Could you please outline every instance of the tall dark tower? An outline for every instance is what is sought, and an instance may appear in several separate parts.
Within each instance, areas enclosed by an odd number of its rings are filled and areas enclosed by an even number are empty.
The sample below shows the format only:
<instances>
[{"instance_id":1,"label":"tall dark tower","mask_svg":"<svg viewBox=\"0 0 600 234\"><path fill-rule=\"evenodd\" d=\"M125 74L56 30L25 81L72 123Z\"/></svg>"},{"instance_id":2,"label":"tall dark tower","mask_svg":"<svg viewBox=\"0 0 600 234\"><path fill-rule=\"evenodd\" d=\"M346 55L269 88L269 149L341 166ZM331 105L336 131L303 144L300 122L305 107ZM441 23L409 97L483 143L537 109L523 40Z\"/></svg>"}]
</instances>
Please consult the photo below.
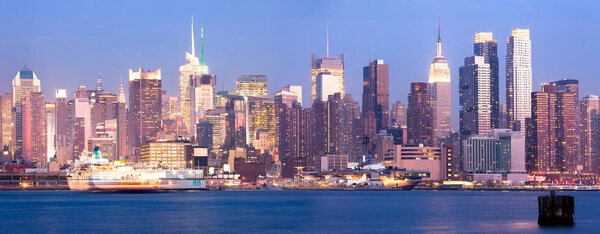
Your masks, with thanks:
<instances>
[{"instance_id":1,"label":"tall dark tower","mask_svg":"<svg viewBox=\"0 0 600 234\"><path fill-rule=\"evenodd\" d=\"M423 82L413 82L411 85L411 91L408 96L407 126L409 143L418 144L422 144L430 146L434 144L433 141L433 109L431 105L431 96L429 92L427 83Z\"/></svg>"},{"instance_id":2,"label":"tall dark tower","mask_svg":"<svg viewBox=\"0 0 600 234\"><path fill-rule=\"evenodd\" d=\"M369 137L373 140L378 130L389 128L389 64L384 64L384 60L374 60L369 63L369 65L363 68L363 118L367 123L365 126L365 135Z\"/></svg>"}]
</instances>

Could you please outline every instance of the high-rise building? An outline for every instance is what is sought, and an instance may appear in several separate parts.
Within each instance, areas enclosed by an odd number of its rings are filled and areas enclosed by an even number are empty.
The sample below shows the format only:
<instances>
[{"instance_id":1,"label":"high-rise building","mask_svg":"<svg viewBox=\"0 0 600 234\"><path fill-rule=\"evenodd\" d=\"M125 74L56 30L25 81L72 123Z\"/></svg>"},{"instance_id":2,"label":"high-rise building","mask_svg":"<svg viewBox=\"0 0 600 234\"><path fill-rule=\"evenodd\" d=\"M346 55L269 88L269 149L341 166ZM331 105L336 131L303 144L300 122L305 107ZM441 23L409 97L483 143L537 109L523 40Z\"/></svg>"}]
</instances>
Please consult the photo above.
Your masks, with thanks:
<instances>
[{"instance_id":1,"label":"high-rise building","mask_svg":"<svg viewBox=\"0 0 600 234\"><path fill-rule=\"evenodd\" d=\"M0 95L0 111L1 133L1 145L3 148L7 145L9 150L13 142L12 133L14 125L12 118L12 106L13 108L12 99L12 94L8 93Z\"/></svg>"},{"instance_id":2,"label":"high-rise building","mask_svg":"<svg viewBox=\"0 0 600 234\"><path fill-rule=\"evenodd\" d=\"M340 87L339 84L340 77L338 76L333 75L329 72L325 72L318 74L316 77L316 84L317 100L322 101L327 101L329 95L332 95L336 93L341 93Z\"/></svg>"},{"instance_id":3,"label":"high-rise building","mask_svg":"<svg viewBox=\"0 0 600 234\"><path fill-rule=\"evenodd\" d=\"M193 81L194 91L192 101L193 99L195 115L196 122L198 122L198 119L203 119L207 111L215 108L215 94L216 76L212 74L203 74L199 76L194 76Z\"/></svg>"},{"instance_id":4,"label":"high-rise building","mask_svg":"<svg viewBox=\"0 0 600 234\"><path fill-rule=\"evenodd\" d=\"M507 115L508 127L517 130L524 131L525 119L531 117L531 112L532 72L531 42L529 29L514 29L511 36L507 40L506 71L506 89Z\"/></svg>"},{"instance_id":5,"label":"high-rise building","mask_svg":"<svg viewBox=\"0 0 600 234\"><path fill-rule=\"evenodd\" d=\"M389 64L384 64L384 60L372 60L368 66L363 67L363 100L362 104L363 106L362 110L365 121L372 120L370 121L375 121L374 124L369 124L369 126L375 126L375 129L370 130L365 128L365 132L371 133L366 135L373 139L378 130L387 129L389 126ZM371 119L371 116L375 118Z\"/></svg>"},{"instance_id":6,"label":"high-rise building","mask_svg":"<svg viewBox=\"0 0 600 234\"><path fill-rule=\"evenodd\" d=\"M36 74L30 69L25 65L17 74L12 81L12 102L13 106L22 101L26 98L27 92L41 92L41 83Z\"/></svg>"},{"instance_id":7,"label":"high-rise building","mask_svg":"<svg viewBox=\"0 0 600 234\"><path fill-rule=\"evenodd\" d=\"M267 76L265 75L238 75L236 82L236 94L240 96L251 97L260 97L264 98L268 97Z\"/></svg>"},{"instance_id":8,"label":"high-rise building","mask_svg":"<svg viewBox=\"0 0 600 234\"><path fill-rule=\"evenodd\" d=\"M262 131L266 132L268 135L268 139L269 147L272 153L275 146L276 131L275 112L275 104L273 99L267 98L248 97L248 136L249 136L247 140L249 145L254 145L254 139L258 139L258 133Z\"/></svg>"},{"instance_id":9,"label":"high-rise building","mask_svg":"<svg viewBox=\"0 0 600 234\"><path fill-rule=\"evenodd\" d=\"M195 55L195 48L193 24L193 19L192 17L191 32L191 54L186 52L186 64L179 67L178 92L178 117L181 118L179 129L182 129L186 132L180 132L180 135L187 136L195 135L194 134L196 126L194 111L195 107L192 101L193 93L195 89L193 85L193 81L194 77L209 73L208 67L204 62L204 52L203 39L204 37L203 28L201 28L201 57L199 60Z\"/></svg>"},{"instance_id":10,"label":"high-rise building","mask_svg":"<svg viewBox=\"0 0 600 234\"><path fill-rule=\"evenodd\" d=\"M448 137L451 133L452 128L451 113L451 95L452 91L450 70L447 61L444 57L442 51L442 44L439 23L438 25L438 37L436 47L436 54L429 71L429 92L431 95L431 105L433 109L433 137L432 141L435 145L439 138L440 139Z\"/></svg>"},{"instance_id":11,"label":"high-rise building","mask_svg":"<svg viewBox=\"0 0 600 234\"><path fill-rule=\"evenodd\" d=\"M507 129L493 129L490 134L480 135L473 135L462 140L463 160L464 171L501 171L506 172L521 173L525 172L525 143L520 131L511 131Z\"/></svg>"},{"instance_id":12,"label":"high-rise building","mask_svg":"<svg viewBox=\"0 0 600 234\"><path fill-rule=\"evenodd\" d=\"M575 92L558 91L555 84L542 84L542 92L533 92L531 95L532 101L531 118L527 119L526 132L527 171L530 173L551 174L571 174L575 171L578 158L579 148L578 140L579 136L577 118L578 120L577 103Z\"/></svg>"},{"instance_id":13,"label":"high-rise building","mask_svg":"<svg viewBox=\"0 0 600 234\"><path fill-rule=\"evenodd\" d=\"M274 98L276 103L278 102L284 104L288 107L292 107L294 102L297 102L301 107L302 103L302 86L298 86L288 85L283 88L283 89L279 91L274 94Z\"/></svg>"},{"instance_id":14,"label":"high-rise building","mask_svg":"<svg viewBox=\"0 0 600 234\"><path fill-rule=\"evenodd\" d=\"M406 105L400 101L396 101L396 102L392 104L392 106L390 114L390 125L394 127L401 128L406 128L407 126L407 122Z\"/></svg>"},{"instance_id":15,"label":"high-rise building","mask_svg":"<svg viewBox=\"0 0 600 234\"><path fill-rule=\"evenodd\" d=\"M315 127L314 117L312 108L303 108L299 105L295 105L291 108L285 107L277 110L282 112L280 114L279 141L279 157L282 164L282 176L288 178L292 177L297 171L309 166L312 165L313 159L316 158L315 151L314 135Z\"/></svg>"},{"instance_id":16,"label":"high-rise building","mask_svg":"<svg viewBox=\"0 0 600 234\"><path fill-rule=\"evenodd\" d=\"M127 146L128 148L127 131L128 128L127 123L127 117L128 119L127 113L128 113L127 109L125 93L123 86L123 82L121 81L118 97L116 105L117 129L117 157L121 160L125 160L128 152Z\"/></svg>"},{"instance_id":17,"label":"high-rise building","mask_svg":"<svg viewBox=\"0 0 600 234\"><path fill-rule=\"evenodd\" d=\"M23 158L30 162L37 162L43 164L47 162L46 119L45 100L43 94L40 92L32 92L26 91L25 99L22 103L23 110L22 121L23 144L22 157Z\"/></svg>"},{"instance_id":18,"label":"high-rise building","mask_svg":"<svg viewBox=\"0 0 600 234\"><path fill-rule=\"evenodd\" d=\"M93 131L96 128L92 128L92 120L90 100L90 96L83 85L75 94L73 114L74 118L82 118L84 122L83 124L84 132L83 130L84 137L82 140L84 146L78 154L72 156L78 157L82 154L86 155L90 152L87 152L88 147L87 143L89 138L93 136Z\"/></svg>"},{"instance_id":19,"label":"high-rise building","mask_svg":"<svg viewBox=\"0 0 600 234\"><path fill-rule=\"evenodd\" d=\"M206 116L207 122L211 123L212 129L212 143L213 151L214 151L222 147L225 142L225 138L227 133L227 113L224 108L218 108L207 111Z\"/></svg>"},{"instance_id":20,"label":"high-rise building","mask_svg":"<svg viewBox=\"0 0 600 234\"><path fill-rule=\"evenodd\" d=\"M46 147L47 147L46 151L47 155L46 159L48 162L57 156L57 147L55 139L56 139L56 123L57 125L56 116L56 108L55 103L49 102L45 104L46 132Z\"/></svg>"},{"instance_id":21,"label":"high-rise building","mask_svg":"<svg viewBox=\"0 0 600 234\"><path fill-rule=\"evenodd\" d=\"M328 73L333 76L338 77L338 86L337 90L339 90L342 96L345 94L344 58L343 54L336 56L329 56L329 49L327 49L327 54L325 57L321 57L317 58L313 52L311 59L311 103L318 98L317 93L317 76L322 73Z\"/></svg>"},{"instance_id":22,"label":"high-rise building","mask_svg":"<svg viewBox=\"0 0 600 234\"><path fill-rule=\"evenodd\" d=\"M428 88L427 83L423 82L413 82L411 85L411 91L408 96L407 127L408 135L408 141L412 144L434 145L433 138L433 110L431 104L431 97Z\"/></svg>"},{"instance_id":23,"label":"high-rise building","mask_svg":"<svg viewBox=\"0 0 600 234\"><path fill-rule=\"evenodd\" d=\"M599 136L595 136L594 125L594 117L600 114L600 98L595 95L588 95L582 99L580 104L581 138L580 140L581 146L580 154L583 158L582 163L584 172L589 172L596 173L597 171L595 165L599 165L600 153L600 141L595 141Z\"/></svg>"},{"instance_id":24,"label":"high-rise building","mask_svg":"<svg viewBox=\"0 0 600 234\"><path fill-rule=\"evenodd\" d=\"M57 160L60 164L64 164L68 161L73 159L71 153L71 145L68 140L68 135L67 113L67 89L57 89L55 93L55 119L56 123L55 134L55 141Z\"/></svg>"},{"instance_id":25,"label":"high-rise building","mask_svg":"<svg viewBox=\"0 0 600 234\"><path fill-rule=\"evenodd\" d=\"M497 51L497 41L493 39L493 34L490 32L480 32L475 34L474 55L483 57L486 64L489 64L490 70L490 85L489 89L490 97L490 123L492 129L497 128L502 128L500 122L501 114L500 116L499 89L499 61Z\"/></svg>"},{"instance_id":26,"label":"high-rise building","mask_svg":"<svg viewBox=\"0 0 600 234\"><path fill-rule=\"evenodd\" d=\"M146 142L151 137L156 136L160 129L162 112L161 103L161 93L162 87L161 72L160 68L153 72L143 72L140 67L138 72L129 69L129 117L128 125L129 133L128 142L130 143L128 146L131 156L130 160L139 161L140 150L140 146Z\"/></svg>"},{"instance_id":27,"label":"high-rise building","mask_svg":"<svg viewBox=\"0 0 600 234\"><path fill-rule=\"evenodd\" d=\"M491 128L490 91L490 64L486 63L484 56L473 56L465 58L465 65L460 67L459 76L459 93L460 127L460 133L462 137L467 137L476 134L489 134Z\"/></svg>"},{"instance_id":28,"label":"high-rise building","mask_svg":"<svg viewBox=\"0 0 600 234\"><path fill-rule=\"evenodd\" d=\"M245 147L247 144L248 130L247 125L248 127L247 113L248 115L247 104L247 97L235 95L229 95L225 110L227 114L227 128L225 141L224 146L230 149L237 147Z\"/></svg>"}]
</instances>

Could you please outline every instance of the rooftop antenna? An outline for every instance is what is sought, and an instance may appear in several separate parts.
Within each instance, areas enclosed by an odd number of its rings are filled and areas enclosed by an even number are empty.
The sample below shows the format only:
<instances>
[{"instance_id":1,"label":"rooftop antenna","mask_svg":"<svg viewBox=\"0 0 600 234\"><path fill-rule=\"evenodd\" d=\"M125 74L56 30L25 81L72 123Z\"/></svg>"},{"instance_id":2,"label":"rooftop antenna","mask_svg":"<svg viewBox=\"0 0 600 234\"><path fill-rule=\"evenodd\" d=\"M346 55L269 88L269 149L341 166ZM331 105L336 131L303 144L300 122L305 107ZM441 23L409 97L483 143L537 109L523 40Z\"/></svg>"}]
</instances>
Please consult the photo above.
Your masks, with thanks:
<instances>
[{"instance_id":1,"label":"rooftop antenna","mask_svg":"<svg viewBox=\"0 0 600 234\"><path fill-rule=\"evenodd\" d=\"M329 33L328 20L328 16L326 19L326 54L328 58L329 56Z\"/></svg>"},{"instance_id":2,"label":"rooftop antenna","mask_svg":"<svg viewBox=\"0 0 600 234\"><path fill-rule=\"evenodd\" d=\"M192 52L191 50L192 57L195 57L195 48L194 39L193 22L193 15L191 18L192 22L191 20L191 42L192 48L191 47Z\"/></svg>"}]
</instances>

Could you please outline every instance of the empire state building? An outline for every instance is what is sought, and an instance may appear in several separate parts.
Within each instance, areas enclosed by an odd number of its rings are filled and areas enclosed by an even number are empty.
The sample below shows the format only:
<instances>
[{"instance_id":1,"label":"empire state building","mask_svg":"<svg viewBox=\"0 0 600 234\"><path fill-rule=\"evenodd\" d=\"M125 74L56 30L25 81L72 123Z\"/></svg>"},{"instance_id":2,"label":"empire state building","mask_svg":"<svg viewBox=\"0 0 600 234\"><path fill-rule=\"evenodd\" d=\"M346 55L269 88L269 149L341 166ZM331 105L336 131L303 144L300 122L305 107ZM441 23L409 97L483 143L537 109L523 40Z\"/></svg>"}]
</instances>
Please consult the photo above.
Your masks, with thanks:
<instances>
[{"instance_id":1,"label":"empire state building","mask_svg":"<svg viewBox=\"0 0 600 234\"><path fill-rule=\"evenodd\" d=\"M438 25L438 36L436 50L436 54L429 71L429 83L432 101L433 113L433 127L434 131L433 136L434 137L433 142L437 145L437 141L450 135L451 131L451 81L450 70L447 61L444 57L442 51L442 44L439 23Z\"/></svg>"}]
</instances>

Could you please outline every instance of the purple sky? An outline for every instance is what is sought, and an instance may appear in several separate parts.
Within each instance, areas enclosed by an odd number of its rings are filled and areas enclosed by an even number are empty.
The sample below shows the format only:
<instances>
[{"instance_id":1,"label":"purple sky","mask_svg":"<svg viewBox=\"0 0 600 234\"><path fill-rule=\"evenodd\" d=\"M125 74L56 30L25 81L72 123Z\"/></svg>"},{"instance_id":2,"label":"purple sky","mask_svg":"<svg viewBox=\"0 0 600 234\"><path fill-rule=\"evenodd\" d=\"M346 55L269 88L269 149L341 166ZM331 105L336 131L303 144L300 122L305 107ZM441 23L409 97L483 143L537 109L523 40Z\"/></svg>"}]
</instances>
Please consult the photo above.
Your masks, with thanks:
<instances>
[{"instance_id":1,"label":"purple sky","mask_svg":"<svg viewBox=\"0 0 600 234\"><path fill-rule=\"evenodd\" d=\"M80 84L94 88L98 72L102 73L106 90L117 91L121 73L127 81L127 69L141 66L146 69L162 68L163 87L172 95L176 95L178 67L184 63L185 52L190 50L190 16L194 15L196 30L196 52L200 54L199 25L205 25L205 58L211 72L217 75L217 89L233 90L237 74L266 74L269 79L269 91L270 95L288 83L303 85L306 104L310 96L310 55L312 51L320 55L325 54L325 22L328 17L330 28L331 53L344 53L346 60L346 91L360 101L362 93L362 68L369 60L382 59L390 66L390 101L406 100L410 81L427 81L429 66L435 53L437 18L441 17L444 54L449 61L453 83L454 123L457 128L457 102L458 69L463 63L463 58L473 54L474 32L491 31L499 44L501 87L501 100L504 100L504 67L506 51L506 38L514 27L530 28L532 41L534 90L539 90L540 83L566 78L580 79L581 95L600 94L598 76L596 72L600 49L600 3L593 1L485 1L376 1L376 4L366 1L196 1L0 1L0 78L0 92L10 92L10 81L25 63L33 69L41 80L43 90L49 100L53 100L53 89L67 88L70 96Z\"/></svg>"}]
</instances>

